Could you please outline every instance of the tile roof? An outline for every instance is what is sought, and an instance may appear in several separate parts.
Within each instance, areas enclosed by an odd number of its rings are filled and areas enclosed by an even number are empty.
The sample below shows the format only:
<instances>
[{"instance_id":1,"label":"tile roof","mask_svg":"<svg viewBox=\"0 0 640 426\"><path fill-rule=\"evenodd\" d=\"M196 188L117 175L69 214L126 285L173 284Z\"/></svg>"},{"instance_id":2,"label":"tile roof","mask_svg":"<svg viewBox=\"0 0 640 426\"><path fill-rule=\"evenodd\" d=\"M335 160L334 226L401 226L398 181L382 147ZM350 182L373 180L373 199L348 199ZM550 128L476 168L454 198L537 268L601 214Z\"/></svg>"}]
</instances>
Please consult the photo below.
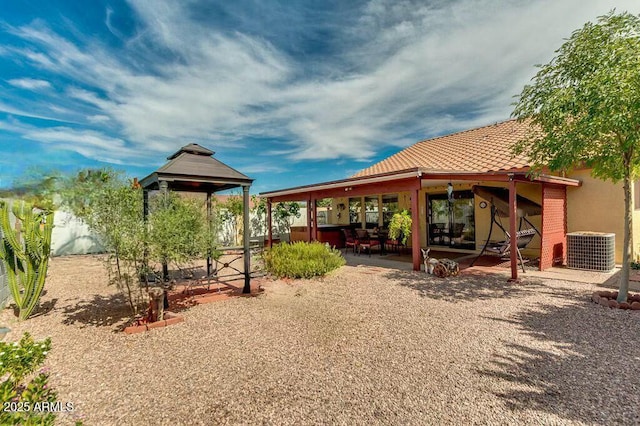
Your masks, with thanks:
<instances>
[{"instance_id":1,"label":"tile roof","mask_svg":"<svg viewBox=\"0 0 640 426\"><path fill-rule=\"evenodd\" d=\"M529 124L509 120L500 123L421 141L357 173L351 177L360 177L400 171L419 167L435 172L485 172L509 170L520 170L529 166L526 156L513 157L511 153L511 146L523 137L530 128Z\"/></svg>"}]
</instances>

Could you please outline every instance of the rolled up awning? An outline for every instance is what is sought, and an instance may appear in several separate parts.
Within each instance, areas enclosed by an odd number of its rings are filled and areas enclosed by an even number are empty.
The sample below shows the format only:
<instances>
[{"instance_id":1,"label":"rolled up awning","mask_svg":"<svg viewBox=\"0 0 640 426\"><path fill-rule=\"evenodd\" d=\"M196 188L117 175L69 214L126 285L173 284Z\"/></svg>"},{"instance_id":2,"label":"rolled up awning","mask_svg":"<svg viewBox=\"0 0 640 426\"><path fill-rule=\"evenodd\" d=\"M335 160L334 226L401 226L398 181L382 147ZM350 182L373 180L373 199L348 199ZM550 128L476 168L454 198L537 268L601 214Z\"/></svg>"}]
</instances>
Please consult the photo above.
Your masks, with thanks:
<instances>
[{"instance_id":1,"label":"rolled up awning","mask_svg":"<svg viewBox=\"0 0 640 426\"><path fill-rule=\"evenodd\" d=\"M472 188L474 194L490 202L496 209L497 214L502 217L509 217L509 190L505 188L482 186L477 185ZM517 217L537 216L542 214L542 206L539 204L527 198L517 194Z\"/></svg>"}]
</instances>

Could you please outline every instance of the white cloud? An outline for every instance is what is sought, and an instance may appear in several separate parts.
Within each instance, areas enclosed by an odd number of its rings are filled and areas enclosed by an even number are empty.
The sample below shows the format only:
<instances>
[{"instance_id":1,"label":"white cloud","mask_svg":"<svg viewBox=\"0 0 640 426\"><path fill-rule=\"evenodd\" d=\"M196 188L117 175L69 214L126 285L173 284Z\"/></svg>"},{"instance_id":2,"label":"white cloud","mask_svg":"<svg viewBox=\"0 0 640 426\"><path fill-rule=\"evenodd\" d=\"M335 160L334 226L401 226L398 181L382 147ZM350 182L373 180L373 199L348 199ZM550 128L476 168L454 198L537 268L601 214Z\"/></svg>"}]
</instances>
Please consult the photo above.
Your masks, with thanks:
<instances>
[{"instance_id":1,"label":"white cloud","mask_svg":"<svg viewBox=\"0 0 640 426\"><path fill-rule=\"evenodd\" d=\"M30 90L34 90L50 88L51 86L50 82L44 80L27 78L20 79L12 79L8 80L8 83L16 87Z\"/></svg>"},{"instance_id":2,"label":"white cloud","mask_svg":"<svg viewBox=\"0 0 640 426\"><path fill-rule=\"evenodd\" d=\"M106 122L110 120L110 117L109 117L105 115L92 115L87 117L87 120L92 123L102 123Z\"/></svg>"},{"instance_id":3,"label":"white cloud","mask_svg":"<svg viewBox=\"0 0 640 426\"><path fill-rule=\"evenodd\" d=\"M284 49L259 36L222 31L190 16L190 3L161 0L132 3L140 29L118 52L89 38L76 44L58 35L39 22L10 31L32 45L18 50L23 57L45 71L71 79L75 83L66 89L65 109L76 108L77 118L102 131L58 128L37 135L39 140L75 150L87 156L129 162L130 154L140 151L170 152L190 140L217 148L243 146L292 159L371 158L383 146L402 146L429 136L506 119L511 111L511 101L535 72L534 64L548 61L570 32L612 8L610 1L580 0L522 2L497 0L421 2L402 0L371 0L353 26L344 29L337 45L343 48L326 57L320 74L308 71L305 59L287 55ZM253 146L259 138L287 140L288 145ZM640 11L635 0L617 1L618 10ZM112 23L113 11L107 10L105 22L112 34L123 36ZM118 128L118 137L105 136Z\"/></svg>"},{"instance_id":4,"label":"white cloud","mask_svg":"<svg viewBox=\"0 0 640 426\"><path fill-rule=\"evenodd\" d=\"M143 153L128 146L123 139L107 136L100 132L89 130L79 130L67 127L35 128L27 127L21 132L24 139L35 141L53 146L57 149L68 151L75 152L87 158L103 162L115 164L143 165Z\"/></svg>"}]
</instances>

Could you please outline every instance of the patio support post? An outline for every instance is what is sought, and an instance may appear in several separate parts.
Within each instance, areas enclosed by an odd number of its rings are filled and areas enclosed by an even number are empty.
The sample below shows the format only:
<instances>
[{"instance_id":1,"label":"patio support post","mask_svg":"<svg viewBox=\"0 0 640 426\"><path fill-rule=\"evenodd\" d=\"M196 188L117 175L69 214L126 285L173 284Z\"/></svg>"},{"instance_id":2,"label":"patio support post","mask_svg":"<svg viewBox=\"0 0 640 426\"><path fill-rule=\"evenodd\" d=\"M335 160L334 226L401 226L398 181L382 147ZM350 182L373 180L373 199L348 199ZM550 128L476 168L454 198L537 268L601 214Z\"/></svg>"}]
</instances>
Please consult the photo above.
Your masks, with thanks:
<instances>
[{"instance_id":1,"label":"patio support post","mask_svg":"<svg viewBox=\"0 0 640 426\"><path fill-rule=\"evenodd\" d=\"M249 204L249 186L244 184L243 189L243 236L244 278L244 287L242 293L247 294L251 293L250 282L250 237Z\"/></svg>"},{"instance_id":2,"label":"patio support post","mask_svg":"<svg viewBox=\"0 0 640 426\"><path fill-rule=\"evenodd\" d=\"M317 241L318 239L318 231L317 210L317 200L313 197L311 201L312 209L312 222L313 226L312 233L313 241Z\"/></svg>"},{"instance_id":3,"label":"patio support post","mask_svg":"<svg viewBox=\"0 0 640 426\"><path fill-rule=\"evenodd\" d=\"M266 205L266 219L267 233L267 237L268 247L272 248L273 244L272 219L272 202L270 198L267 198Z\"/></svg>"},{"instance_id":4,"label":"patio support post","mask_svg":"<svg viewBox=\"0 0 640 426\"><path fill-rule=\"evenodd\" d=\"M413 271L420 271L421 258L420 249L420 240L419 203L419 188L415 188L411 193L411 205L412 227L411 239L412 243L412 249ZM418 182L420 184L419 179Z\"/></svg>"},{"instance_id":5,"label":"patio support post","mask_svg":"<svg viewBox=\"0 0 640 426\"><path fill-rule=\"evenodd\" d=\"M211 192L207 192L206 197L207 222L208 227L209 237L210 239L212 236L212 196ZM207 250L207 276L211 276L212 263L210 241Z\"/></svg>"},{"instance_id":6,"label":"patio support post","mask_svg":"<svg viewBox=\"0 0 640 426\"><path fill-rule=\"evenodd\" d=\"M517 203L516 182L511 174L509 177L509 223L510 245L510 255L511 277L510 282L518 282L518 269L517 224Z\"/></svg>"},{"instance_id":7,"label":"patio support post","mask_svg":"<svg viewBox=\"0 0 640 426\"><path fill-rule=\"evenodd\" d=\"M311 208L311 200L310 196L307 200L307 242L311 242L312 240L312 232L311 225L312 227Z\"/></svg>"}]
</instances>

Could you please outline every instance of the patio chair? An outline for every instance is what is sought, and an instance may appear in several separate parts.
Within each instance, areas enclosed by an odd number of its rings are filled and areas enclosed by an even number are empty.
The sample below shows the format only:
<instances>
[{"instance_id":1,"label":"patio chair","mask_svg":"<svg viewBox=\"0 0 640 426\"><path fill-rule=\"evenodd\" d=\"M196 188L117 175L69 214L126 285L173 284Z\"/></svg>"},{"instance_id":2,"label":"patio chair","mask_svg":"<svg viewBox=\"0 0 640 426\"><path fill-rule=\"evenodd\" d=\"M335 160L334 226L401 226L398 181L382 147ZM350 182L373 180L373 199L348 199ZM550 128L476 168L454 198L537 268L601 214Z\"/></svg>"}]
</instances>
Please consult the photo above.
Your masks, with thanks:
<instances>
[{"instance_id":1,"label":"patio chair","mask_svg":"<svg viewBox=\"0 0 640 426\"><path fill-rule=\"evenodd\" d=\"M429 233L430 237L435 245L437 239L437 244L443 244L443 239L446 235L445 231L446 223L429 223Z\"/></svg>"},{"instance_id":2,"label":"patio chair","mask_svg":"<svg viewBox=\"0 0 640 426\"><path fill-rule=\"evenodd\" d=\"M457 242L455 241L458 240L457 243L461 242L462 237L464 229L466 225L463 223L454 223L451 232L452 230L450 237L450 244L453 245Z\"/></svg>"},{"instance_id":3,"label":"patio chair","mask_svg":"<svg viewBox=\"0 0 640 426\"><path fill-rule=\"evenodd\" d=\"M353 251L354 255L356 252L356 248L357 250L358 243L356 235L352 229L348 228L343 228L342 231L344 235L345 241L345 254L349 247L351 247Z\"/></svg>"},{"instance_id":4,"label":"patio chair","mask_svg":"<svg viewBox=\"0 0 640 426\"><path fill-rule=\"evenodd\" d=\"M366 229L356 229L357 243L357 249L358 247L357 253L360 254L363 249L368 252L369 258L371 255L371 251L372 247L381 245L378 239L371 238L371 237Z\"/></svg>"}]
</instances>

